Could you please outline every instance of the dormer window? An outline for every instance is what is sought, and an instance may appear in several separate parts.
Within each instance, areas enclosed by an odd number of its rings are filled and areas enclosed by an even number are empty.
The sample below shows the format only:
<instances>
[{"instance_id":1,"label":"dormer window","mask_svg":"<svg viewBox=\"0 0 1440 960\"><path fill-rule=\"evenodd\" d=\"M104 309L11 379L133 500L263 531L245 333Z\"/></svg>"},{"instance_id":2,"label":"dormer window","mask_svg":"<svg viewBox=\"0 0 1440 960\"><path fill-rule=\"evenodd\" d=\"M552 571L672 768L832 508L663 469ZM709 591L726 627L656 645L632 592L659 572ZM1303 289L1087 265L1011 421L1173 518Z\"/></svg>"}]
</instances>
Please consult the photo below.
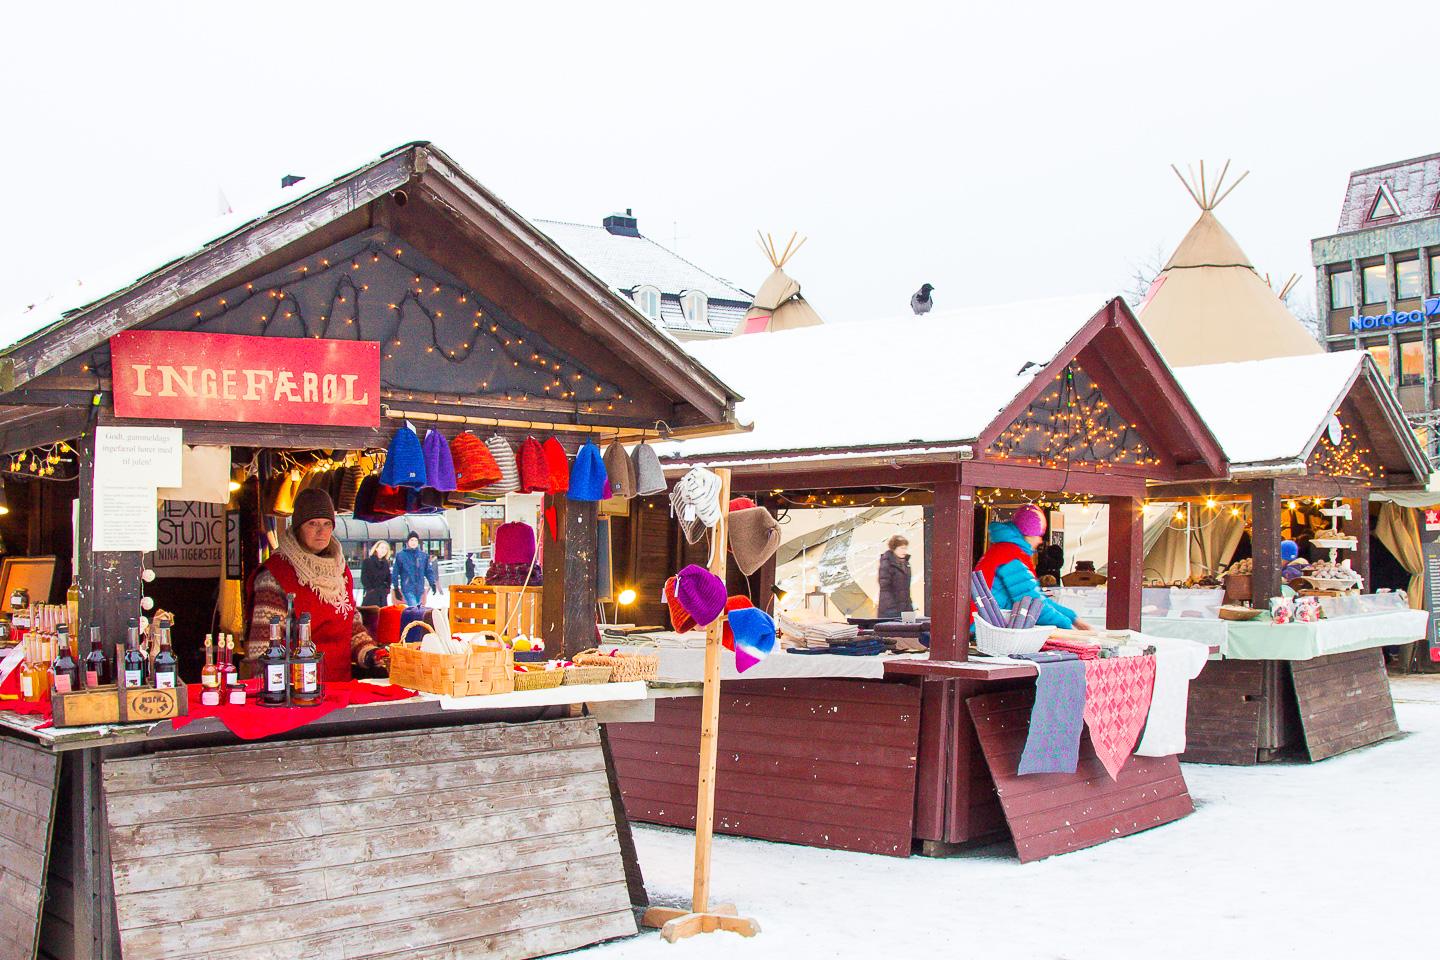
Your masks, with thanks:
<instances>
[{"instance_id":1,"label":"dormer window","mask_svg":"<svg viewBox=\"0 0 1440 960\"><path fill-rule=\"evenodd\" d=\"M1399 213L1398 206L1388 186L1382 183L1376 193L1368 219L1372 221L1397 217Z\"/></svg>"},{"instance_id":2,"label":"dormer window","mask_svg":"<svg viewBox=\"0 0 1440 960\"><path fill-rule=\"evenodd\" d=\"M661 294L657 287L646 285L641 285L634 290L632 297L638 309L649 318L659 320L661 316Z\"/></svg>"},{"instance_id":3,"label":"dormer window","mask_svg":"<svg viewBox=\"0 0 1440 960\"><path fill-rule=\"evenodd\" d=\"M687 290L681 296L681 304L684 316L691 327L703 327L708 326L707 314L708 308L708 296L701 291L697 290Z\"/></svg>"}]
</instances>

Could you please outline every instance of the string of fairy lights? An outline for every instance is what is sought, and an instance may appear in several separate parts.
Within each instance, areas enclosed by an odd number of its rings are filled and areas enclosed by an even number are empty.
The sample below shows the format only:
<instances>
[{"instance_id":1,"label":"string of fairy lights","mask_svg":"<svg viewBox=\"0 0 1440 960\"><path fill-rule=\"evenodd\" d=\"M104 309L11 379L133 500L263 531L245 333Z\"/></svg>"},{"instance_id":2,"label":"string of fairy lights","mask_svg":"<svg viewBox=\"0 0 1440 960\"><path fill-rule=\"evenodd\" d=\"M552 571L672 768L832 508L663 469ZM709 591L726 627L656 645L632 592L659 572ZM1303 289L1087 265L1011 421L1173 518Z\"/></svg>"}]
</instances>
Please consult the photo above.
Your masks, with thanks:
<instances>
[{"instance_id":1,"label":"string of fairy lights","mask_svg":"<svg viewBox=\"0 0 1440 960\"><path fill-rule=\"evenodd\" d=\"M251 282L191 308L192 330L212 327L259 299L263 306L252 327L263 336L280 324L297 324L305 337L320 338L358 325L360 338L380 341L388 361L406 344L401 335L406 319L417 319L429 330L423 351L459 366L483 349L498 351L512 368L544 377L537 391L494 388L489 379L478 379L472 392L514 402L545 398L571 402L583 413L609 412L628 400L622 390L576 361L537 344L533 336L498 312L488 311L476 293L406 262L404 246L371 242L351 256L335 258L319 255L288 267L293 279L268 285ZM383 263L396 264L410 273L411 281L401 296L385 303L383 310L361 311L361 300L371 293L370 268ZM334 276L323 312L307 311L292 285ZM380 317L388 318L380 330L368 329ZM386 382L391 389L407 388Z\"/></svg>"},{"instance_id":2,"label":"string of fairy lights","mask_svg":"<svg viewBox=\"0 0 1440 960\"><path fill-rule=\"evenodd\" d=\"M1341 420L1341 439L1339 444L1333 443L1328 435L1323 434L1306 463L1307 474L1356 479L1368 486L1385 477L1385 467L1380 464L1372 464L1373 450L1357 442L1356 433L1349 424Z\"/></svg>"},{"instance_id":3,"label":"string of fairy lights","mask_svg":"<svg viewBox=\"0 0 1440 960\"><path fill-rule=\"evenodd\" d=\"M1063 469L1073 462L1082 461L1095 470L1123 464L1142 466L1159 464L1160 460L1143 440L1135 424L1128 423L1117 414L1096 385L1076 362L1070 362L1061 373L1055 375L1054 381L991 445L989 454L996 459L1029 463L1053 469Z\"/></svg>"},{"instance_id":4,"label":"string of fairy lights","mask_svg":"<svg viewBox=\"0 0 1440 960\"><path fill-rule=\"evenodd\" d=\"M55 443L27 449L6 455L6 472L19 476L63 481L75 479L78 475L78 463L71 445L63 440Z\"/></svg>"}]
</instances>

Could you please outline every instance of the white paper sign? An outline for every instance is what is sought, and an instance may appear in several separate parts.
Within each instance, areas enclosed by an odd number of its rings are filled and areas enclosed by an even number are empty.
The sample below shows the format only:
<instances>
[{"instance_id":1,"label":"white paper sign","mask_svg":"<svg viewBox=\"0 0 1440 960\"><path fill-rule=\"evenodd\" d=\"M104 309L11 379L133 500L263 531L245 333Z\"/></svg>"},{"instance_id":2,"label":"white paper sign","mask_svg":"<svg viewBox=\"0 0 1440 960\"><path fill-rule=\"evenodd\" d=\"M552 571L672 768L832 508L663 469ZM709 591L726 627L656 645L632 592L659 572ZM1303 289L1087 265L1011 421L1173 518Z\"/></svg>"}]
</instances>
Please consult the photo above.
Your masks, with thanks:
<instances>
[{"instance_id":1,"label":"white paper sign","mask_svg":"<svg viewBox=\"0 0 1440 960\"><path fill-rule=\"evenodd\" d=\"M92 549L97 552L124 551L155 551L157 544L157 503L155 487L96 487L93 514Z\"/></svg>"},{"instance_id":2,"label":"white paper sign","mask_svg":"<svg viewBox=\"0 0 1440 960\"><path fill-rule=\"evenodd\" d=\"M104 426L97 428L95 443L95 487L116 487L149 488L152 492L159 487L179 487L182 483L182 432L180 428Z\"/></svg>"}]
</instances>

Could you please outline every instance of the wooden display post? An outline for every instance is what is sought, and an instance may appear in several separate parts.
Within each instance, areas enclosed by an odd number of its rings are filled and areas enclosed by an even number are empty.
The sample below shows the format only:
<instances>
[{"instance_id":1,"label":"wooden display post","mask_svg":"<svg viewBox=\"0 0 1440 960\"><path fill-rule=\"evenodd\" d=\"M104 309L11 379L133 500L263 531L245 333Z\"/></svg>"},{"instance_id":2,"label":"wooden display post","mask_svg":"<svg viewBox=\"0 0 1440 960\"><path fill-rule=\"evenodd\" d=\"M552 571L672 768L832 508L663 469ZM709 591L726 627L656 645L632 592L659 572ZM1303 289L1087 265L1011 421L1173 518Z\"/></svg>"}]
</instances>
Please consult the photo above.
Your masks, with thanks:
<instances>
[{"instance_id":1,"label":"wooden display post","mask_svg":"<svg viewBox=\"0 0 1440 960\"><path fill-rule=\"evenodd\" d=\"M707 626L695 834L696 844L692 909L652 907L641 918L644 926L661 928L661 937L671 943L701 933L728 930L748 937L756 935L760 928L754 919L739 916L733 904L710 905L710 871L714 821L715 789L720 711L721 658L725 614L719 617ZM728 520L731 475L728 469L717 469L721 484L719 493L721 516L714 529L710 570L723 581L726 577Z\"/></svg>"}]
</instances>

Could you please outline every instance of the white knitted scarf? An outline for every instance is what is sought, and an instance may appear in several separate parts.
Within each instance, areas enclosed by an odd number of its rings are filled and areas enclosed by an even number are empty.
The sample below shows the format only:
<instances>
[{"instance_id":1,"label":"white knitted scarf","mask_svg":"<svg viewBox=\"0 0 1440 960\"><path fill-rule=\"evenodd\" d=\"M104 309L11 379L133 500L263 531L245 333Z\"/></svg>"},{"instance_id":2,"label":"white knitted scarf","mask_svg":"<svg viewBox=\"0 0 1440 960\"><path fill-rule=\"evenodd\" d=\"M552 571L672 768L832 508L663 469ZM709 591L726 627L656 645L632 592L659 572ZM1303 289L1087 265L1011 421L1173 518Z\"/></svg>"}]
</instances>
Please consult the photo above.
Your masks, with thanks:
<instances>
[{"instance_id":1,"label":"white knitted scarf","mask_svg":"<svg viewBox=\"0 0 1440 960\"><path fill-rule=\"evenodd\" d=\"M324 552L317 555L305 549L298 541L291 530L287 529L280 534L278 540L278 551L292 566L300 583L315 592L321 599L342 613L351 607L353 600L346 589L344 556L339 544L333 537Z\"/></svg>"}]
</instances>

